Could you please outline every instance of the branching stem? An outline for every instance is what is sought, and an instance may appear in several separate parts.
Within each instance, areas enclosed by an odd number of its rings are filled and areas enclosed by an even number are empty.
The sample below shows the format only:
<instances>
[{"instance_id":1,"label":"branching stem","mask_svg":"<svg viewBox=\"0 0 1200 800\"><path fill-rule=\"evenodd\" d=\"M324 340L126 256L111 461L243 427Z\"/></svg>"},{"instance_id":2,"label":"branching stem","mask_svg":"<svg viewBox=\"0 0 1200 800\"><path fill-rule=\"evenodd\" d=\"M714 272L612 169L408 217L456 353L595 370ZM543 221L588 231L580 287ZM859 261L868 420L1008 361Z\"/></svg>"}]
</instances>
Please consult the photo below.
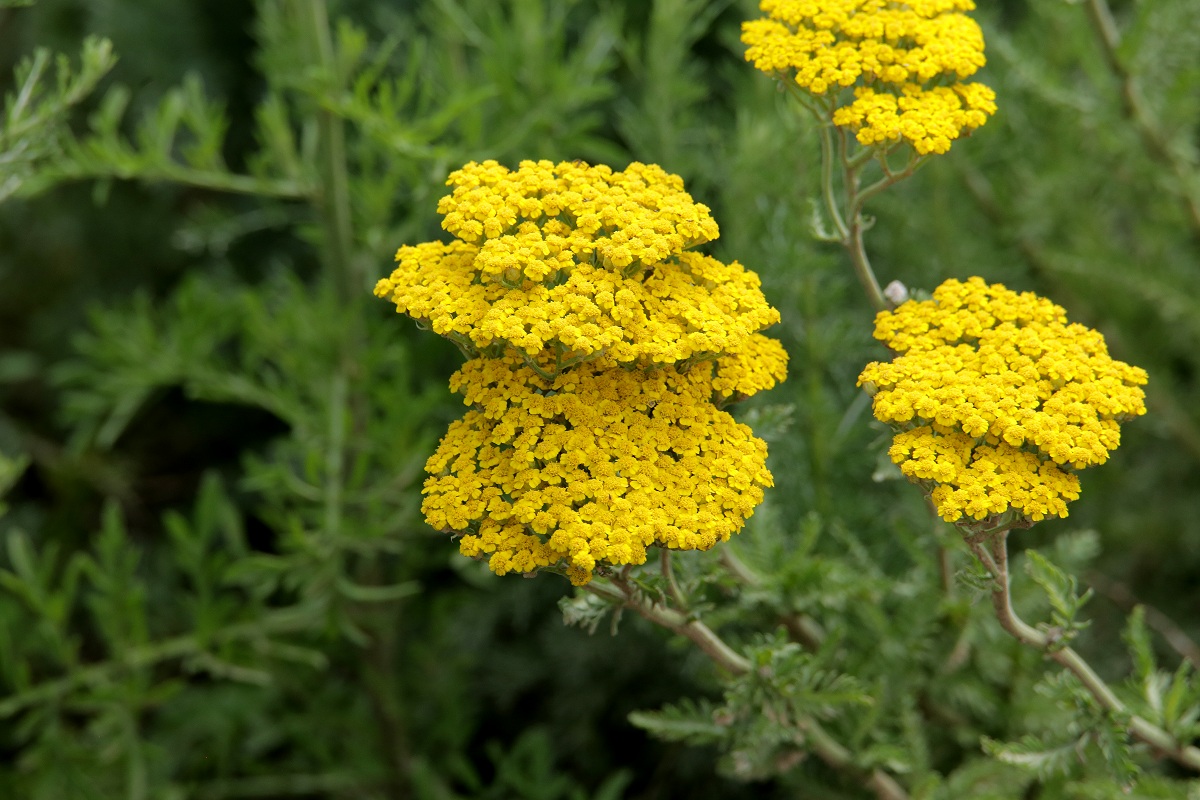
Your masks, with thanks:
<instances>
[{"instance_id":1,"label":"branching stem","mask_svg":"<svg viewBox=\"0 0 1200 800\"><path fill-rule=\"evenodd\" d=\"M621 577L614 576L610 579L612 586L603 586L594 581L586 585L584 589L615 604L631 608L648 620L687 638L695 644L718 665L732 674L739 675L748 672L751 668L750 662L734 650L706 625L698 620L691 620L685 615L675 610L653 603Z\"/></svg>"},{"instance_id":2,"label":"branching stem","mask_svg":"<svg viewBox=\"0 0 1200 800\"><path fill-rule=\"evenodd\" d=\"M744 675L753 668L752 663L722 640L715 632L701 621L655 603L623 578L614 576L609 579L612 585L604 585L594 581L585 585L583 589L614 604L633 609L645 619L691 640L719 666L734 675ZM879 800L909 800L909 795L892 776L880 769L864 772L854 763L853 754L829 734L815 718L803 717L796 721L805 746L832 768L853 773L860 773L864 784L875 793Z\"/></svg>"},{"instance_id":3,"label":"branching stem","mask_svg":"<svg viewBox=\"0 0 1200 800\"><path fill-rule=\"evenodd\" d=\"M1132 735L1186 767L1200 771L1200 748L1179 743L1169 732L1130 712L1107 684L1073 648L1057 646L1054 638L1046 632L1030 626L1019 617L1012 605L1011 586L1007 548L1007 531L1002 531L987 539L979 538L968 539L968 544L992 574L994 581L992 596L993 606L1001 626L1022 644L1044 652L1076 677L1103 708L1115 715L1128 718L1128 730Z\"/></svg>"},{"instance_id":4,"label":"branching stem","mask_svg":"<svg viewBox=\"0 0 1200 800\"><path fill-rule=\"evenodd\" d=\"M29 707L57 699L80 687L102 685L116 680L126 672L148 668L164 661L193 657L233 643L258 640L265 641L272 635L297 632L313 628L315 615L323 613L320 609L311 607L293 607L268 612L262 617L254 621L234 624L203 637L191 635L174 638L126 650L118 658L79 669L62 678L38 684L0 701L0 718L9 717Z\"/></svg>"},{"instance_id":5,"label":"branching stem","mask_svg":"<svg viewBox=\"0 0 1200 800\"><path fill-rule=\"evenodd\" d=\"M821 139L821 191L823 204L835 229L837 240L848 253L856 275L875 310L886 310L893 307L883 292L866 251L863 236L872 223L863 213L866 201L893 184L910 176L925 161L924 157L913 155L903 170L893 173L886 159L886 154L872 147L855 150L849 131L832 124L833 103L807 96L788 80L784 83L817 121ZM873 160L879 161L885 177L864 188L860 188L862 169ZM839 172L843 197L839 197L835 172Z\"/></svg>"},{"instance_id":6,"label":"branching stem","mask_svg":"<svg viewBox=\"0 0 1200 800\"><path fill-rule=\"evenodd\" d=\"M856 274L873 307L878 311L890 309L892 306L884 295L866 252L863 235L869 224L863 213L865 201L872 195L865 193L889 178L883 179L865 190L860 190L861 170L870 160L861 158L862 152L852 154L848 132L839 127L836 138L837 154L842 170L848 228L843 234L842 245L849 255ZM829 144L824 140L822 144L823 152Z\"/></svg>"}]
</instances>

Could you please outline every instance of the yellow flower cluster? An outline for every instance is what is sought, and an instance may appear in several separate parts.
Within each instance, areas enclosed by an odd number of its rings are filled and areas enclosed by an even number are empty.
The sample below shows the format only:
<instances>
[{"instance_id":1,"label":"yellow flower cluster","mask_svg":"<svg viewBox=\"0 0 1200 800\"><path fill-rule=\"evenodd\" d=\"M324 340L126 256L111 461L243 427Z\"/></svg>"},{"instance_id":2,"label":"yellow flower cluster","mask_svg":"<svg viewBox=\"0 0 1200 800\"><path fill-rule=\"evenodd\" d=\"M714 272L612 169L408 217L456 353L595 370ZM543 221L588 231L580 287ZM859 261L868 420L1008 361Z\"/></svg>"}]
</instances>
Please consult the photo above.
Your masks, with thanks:
<instances>
[{"instance_id":1,"label":"yellow flower cluster","mask_svg":"<svg viewBox=\"0 0 1200 800\"><path fill-rule=\"evenodd\" d=\"M589 362L548 381L512 359L473 359L454 375L451 384L474 409L453 425L428 463L423 510L432 527L463 534L459 549L465 556L486 556L494 573L531 572L548 565L564 569L576 586L588 582L596 565L644 564L649 546L706 550L738 531L774 481L765 465L766 444L712 403L715 367L709 361L682 373L672 367L651 371L621 369L606 359Z\"/></svg>"},{"instance_id":2,"label":"yellow flower cluster","mask_svg":"<svg viewBox=\"0 0 1200 800\"><path fill-rule=\"evenodd\" d=\"M965 517L982 520L1011 511L1030 521L1067 514L1067 503L1080 495L1076 471L1105 461L1120 442L1119 424L1144 413L1145 371L1110 358L1102 334L1083 325L1067 323L1064 310L1047 299L974 279L945 281L928 301L911 300L876 317L875 336L897 354L893 361L867 365L858 382L873 394L874 416L898 429L889 453L904 474L927 490L943 519L953 522Z\"/></svg>"},{"instance_id":3,"label":"yellow flower cluster","mask_svg":"<svg viewBox=\"0 0 1200 800\"><path fill-rule=\"evenodd\" d=\"M654 165L634 163L619 173L604 165L591 166L580 162L522 162L515 173L493 161L469 164L451 174L447 182L454 191L440 201L438 211L444 215L443 228L464 241L482 244L480 272L495 279L514 267L523 271L526 278L538 283L558 269L569 269L578 259L595 260L609 268L626 269L637 263L650 266L693 246L718 238L718 228L705 205L696 203L683 188L682 179Z\"/></svg>"},{"instance_id":4,"label":"yellow flower cluster","mask_svg":"<svg viewBox=\"0 0 1200 800\"><path fill-rule=\"evenodd\" d=\"M758 333L780 317L767 303L755 273L689 250L719 235L708 209L685 193L681 179L653 165L633 164L622 172L578 163L524 162L513 172L491 161L469 164L449 177L453 191L438 204L444 227L456 240L400 247L397 267L375 292L473 356L450 380L471 410L450 428L428 463L422 510L431 526L459 537L462 554L487 560L494 573L530 572L547 567L564 571L577 586L590 580L596 567L644 563L650 546L706 550L739 530L773 481L765 465L766 445L721 409L785 379L787 356L780 344Z\"/></svg>"},{"instance_id":5,"label":"yellow flower cluster","mask_svg":"<svg viewBox=\"0 0 1200 800\"><path fill-rule=\"evenodd\" d=\"M768 17L743 23L742 42L748 46L745 58L765 73L788 75L805 91L817 97L830 97L834 104L833 123L854 130L860 143L868 146L907 141L921 154L947 152L953 140L983 125L996 108L994 92L983 84L962 82L984 65L984 38L978 24L964 13L975 8L970 0L763 0L759 4ZM838 94L854 86L854 101L846 103Z\"/></svg>"},{"instance_id":6,"label":"yellow flower cluster","mask_svg":"<svg viewBox=\"0 0 1200 800\"><path fill-rule=\"evenodd\" d=\"M681 179L653 165L632 164L622 172L575 163L523 162L515 172L490 161L470 164L449 176L455 190L439 202L444 228L459 238L449 245L437 242L399 248L397 268L376 286L375 293L473 353L516 353L531 363L547 352L559 366L606 355L621 363L651 366L717 357L778 320L778 313L766 303L758 277L735 262L729 265L687 249L719 236L708 209L684 192Z\"/></svg>"}]
</instances>

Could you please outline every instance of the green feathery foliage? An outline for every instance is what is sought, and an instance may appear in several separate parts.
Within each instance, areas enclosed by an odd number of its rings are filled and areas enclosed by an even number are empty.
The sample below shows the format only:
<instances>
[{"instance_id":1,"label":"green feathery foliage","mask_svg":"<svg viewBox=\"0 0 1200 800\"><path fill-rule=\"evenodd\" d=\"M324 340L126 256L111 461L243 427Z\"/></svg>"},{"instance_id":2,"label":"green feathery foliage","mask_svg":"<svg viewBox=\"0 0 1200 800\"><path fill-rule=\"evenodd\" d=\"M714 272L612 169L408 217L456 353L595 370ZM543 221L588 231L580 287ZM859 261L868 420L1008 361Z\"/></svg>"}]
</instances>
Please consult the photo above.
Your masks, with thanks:
<instances>
[{"instance_id":1,"label":"green feathery foliage","mask_svg":"<svg viewBox=\"0 0 1200 800\"><path fill-rule=\"evenodd\" d=\"M871 337L873 309L839 248L822 192L821 129L787 91L745 63L739 24L761 14L751 0L426 0L419 2L41 0L0 3L4 107L0 140L0 796L26 800L284 798L912 798L1194 798L1199 772L1200 696L1196 574L1200 574L1200 77L1200 21L1190 0L980 3L996 116L867 205L865 244L882 283L897 279L921 298L947 278L974 275L1049 297L1106 337L1114 356L1147 369L1147 416L1127 426L1108 464L1086 472L1069 517L1011 533L1012 564L937 519L887 456L892 432L873 420L857 374L886 353ZM739 535L708 553L673 554L575 591L557 576L496 578L420 519L422 466L462 402L445 387L459 354L370 296L398 246L438 238L437 203L451 169L482 159L661 163L722 224L711 255L755 269L783 321L770 330L790 353L790 379L736 411L768 444L776 485Z\"/></svg>"}]
</instances>

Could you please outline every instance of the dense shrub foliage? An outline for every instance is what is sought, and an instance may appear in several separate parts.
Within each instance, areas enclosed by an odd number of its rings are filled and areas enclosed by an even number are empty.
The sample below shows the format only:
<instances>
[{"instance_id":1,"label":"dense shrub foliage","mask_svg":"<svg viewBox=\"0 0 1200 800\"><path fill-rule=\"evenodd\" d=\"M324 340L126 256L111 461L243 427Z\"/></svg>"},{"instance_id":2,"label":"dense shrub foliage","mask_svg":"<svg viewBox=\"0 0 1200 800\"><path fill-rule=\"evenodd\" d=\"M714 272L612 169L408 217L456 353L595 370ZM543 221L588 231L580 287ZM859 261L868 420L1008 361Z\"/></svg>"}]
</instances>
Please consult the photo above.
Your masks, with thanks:
<instances>
[{"instance_id":1,"label":"dense shrub foliage","mask_svg":"<svg viewBox=\"0 0 1200 800\"><path fill-rule=\"evenodd\" d=\"M0 13L0 587L0 798L241 798L1192 798L1198 789L1200 599L1200 19L1191 0L1036 2L732 0L186 0L0 0ZM617 193L661 189L654 202L538 206L551 190L474 191L525 170L543 184L579 173ZM947 296L1006 307L975 334L945 333ZM992 357L1047 384L1032 406L1000 378L964 381ZM528 470L561 482L556 499L522 499ZM955 436L962 470L945 473L938 450ZM624 497L636 497L623 517L604 517L599 499ZM589 291L605 301L550 311ZM1055 357L1025 364L1032 341Z\"/></svg>"}]
</instances>

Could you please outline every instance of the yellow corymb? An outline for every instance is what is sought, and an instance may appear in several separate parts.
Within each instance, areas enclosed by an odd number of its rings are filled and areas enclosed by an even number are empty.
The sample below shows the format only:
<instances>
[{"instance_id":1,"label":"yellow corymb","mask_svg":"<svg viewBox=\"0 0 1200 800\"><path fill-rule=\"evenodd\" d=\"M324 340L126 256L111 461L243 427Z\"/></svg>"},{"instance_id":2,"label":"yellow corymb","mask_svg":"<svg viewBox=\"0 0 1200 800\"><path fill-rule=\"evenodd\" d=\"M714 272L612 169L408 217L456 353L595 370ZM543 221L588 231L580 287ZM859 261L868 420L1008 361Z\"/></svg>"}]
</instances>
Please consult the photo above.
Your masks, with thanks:
<instances>
[{"instance_id":1,"label":"yellow corymb","mask_svg":"<svg viewBox=\"0 0 1200 800\"><path fill-rule=\"evenodd\" d=\"M766 444L712 402L716 390L713 363L705 362L683 373L672 367L647 372L623 369L606 360L592 361L548 381L512 359L473 359L452 378L451 385L473 409L452 425L428 463L423 512L432 527L462 536L459 548L464 555L486 557L494 573L529 572L548 565L565 569L574 584L587 583L597 565L643 564L647 547L657 545L673 549L706 550L739 530L773 481L765 465Z\"/></svg>"},{"instance_id":2,"label":"yellow corymb","mask_svg":"<svg viewBox=\"0 0 1200 800\"><path fill-rule=\"evenodd\" d=\"M975 9L972 0L762 0L760 7L767 17L743 23L742 42L747 45L746 59L765 72L785 77L813 96L834 102L833 122L854 131L861 145L879 145L907 141L921 154L947 152L953 140L983 125L996 110L994 91L984 85L965 81L985 64L983 34L977 23L963 12Z\"/></svg>"},{"instance_id":3,"label":"yellow corymb","mask_svg":"<svg viewBox=\"0 0 1200 800\"><path fill-rule=\"evenodd\" d=\"M458 238L450 244L434 242L399 248L395 271L376 285L375 294L392 300L398 308L474 353L517 353L529 362L571 364L606 355L621 363L651 366L715 357L745 345L750 336L779 320L778 313L766 303L758 277L735 262L727 264L689 249L719 236L708 210L683 191L681 179L653 165L633 164L619 172L603 166L525 161L514 172L493 162L471 163L449 176L453 191L439 203L444 227Z\"/></svg>"},{"instance_id":4,"label":"yellow corymb","mask_svg":"<svg viewBox=\"0 0 1200 800\"><path fill-rule=\"evenodd\" d=\"M575 162L525 161L515 171L488 161L468 164L448 177L452 190L438 205L451 240L400 247L392 275L378 282L374 292L436 333L455 341L470 359L450 380L470 408L448 431L427 463L422 509L429 525L460 538L461 553L486 561L495 574L553 569L584 585L598 569L644 563L649 546L704 551L740 530L773 481L766 467L766 444L722 409L774 385L787 375L784 347L759 332L780 319L764 298L758 276L735 262L725 263L691 249L719 236L709 210L685 193L681 179L654 165L632 164L622 171Z\"/></svg>"},{"instance_id":5,"label":"yellow corymb","mask_svg":"<svg viewBox=\"0 0 1200 800\"><path fill-rule=\"evenodd\" d=\"M1120 423L1144 413L1145 371L1111 358L1100 332L1068 322L1062 308L1032 293L1018 293L973 277L965 282L946 280L927 302L911 300L876 317L875 336L897 354L892 361L869 364L858 379L873 395L874 415L898 430L889 454L905 475L928 490L942 517L950 522L966 517L980 520L1012 509L1030 520L1067 515L1067 503L1080 495L1076 471L1105 461L1120 442Z\"/></svg>"}]
</instances>

